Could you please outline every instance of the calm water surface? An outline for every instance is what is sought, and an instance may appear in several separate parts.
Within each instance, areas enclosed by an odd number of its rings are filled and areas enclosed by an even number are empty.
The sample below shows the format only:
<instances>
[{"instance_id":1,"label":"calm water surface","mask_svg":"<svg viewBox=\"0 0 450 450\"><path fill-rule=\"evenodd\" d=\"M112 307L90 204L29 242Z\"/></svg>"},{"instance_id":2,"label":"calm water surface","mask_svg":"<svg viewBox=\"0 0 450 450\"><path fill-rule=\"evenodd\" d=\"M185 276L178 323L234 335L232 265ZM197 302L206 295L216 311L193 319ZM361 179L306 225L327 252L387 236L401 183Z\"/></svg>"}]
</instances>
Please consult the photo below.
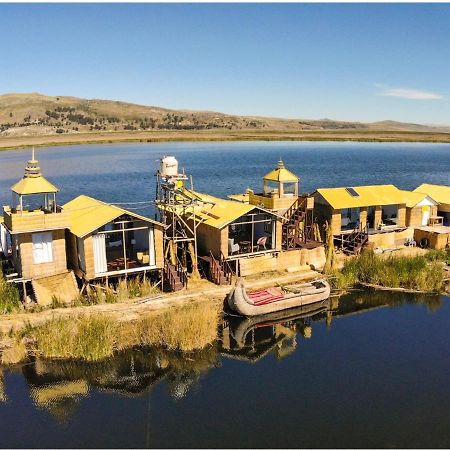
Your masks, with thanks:
<instances>
[{"instance_id":1,"label":"calm water surface","mask_svg":"<svg viewBox=\"0 0 450 450\"><path fill-rule=\"evenodd\" d=\"M449 323L450 299L446 297L418 297L386 293L362 293L356 292L308 313L299 310L297 316L282 317L270 324L256 324L231 318L225 321L219 333L220 339L202 352L186 355L155 349L138 349L124 352L106 361L94 364L39 360L0 371L0 447L446 447L450 446L449 416L450 404ZM384 183L394 183L401 188L412 189L423 182L450 184L450 146L432 144L290 143L170 143L166 144L125 144L58 147L37 151L44 174L61 188L60 201L64 202L82 193L112 202L145 202L154 199L154 174L158 158L165 154L174 154L193 177L195 189L222 196L261 186L261 178L282 157L290 169L300 175L302 191L311 191L318 187ZM30 151L0 152L0 199L3 204L10 202L10 186L21 177ZM153 209L146 204L139 212L151 214Z\"/></svg>"},{"instance_id":2,"label":"calm water surface","mask_svg":"<svg viewBox=\"0 0 450 450\"><path fill-rule=\"evenodd\" d=\"M193 176L195 189L220 196L243 192L248 186L258 190L262 185L262 176L275 167L278 160L281 156L288 167L301 177L301 191L308 192L320 187L346 186L393 183L404 189L412 189L424 182L450 185L450 144L357 143L259 142L239 143L180 143L91 145L58 147L37 150L43 173L60 188L59 201L65 202L80 194L88 194L109 202L133 202L152 201L155 196L155 172L158 166L158 158L167 154L175 155L188 174ZM30 155L30 150L0 151L0 201L3 205L11 201L10 187L22 177L25 164ZM141 213L153 214L152 209L146 208Z\"/></svg>"},{"instance_id":3,"label":"calm water surface","mask_svg":"<svg viewBox=\"0 0 450 450\"><path fill-rule=\"evenodd\" d=\"M450 297L417 297L396 294L356 292L310 312L295 311L295 316L285 316L267 325L230 317L219 334L222 338L201 352L188 355L154 349L138 349L124 352L101 363L74 363L40 360L2 371L0 414L0 434L2 447L334 447L450 447L450 431L448 426L450 366L448 349L450 344L448 330L450 306Z\"/></svg>"}]
</instances>

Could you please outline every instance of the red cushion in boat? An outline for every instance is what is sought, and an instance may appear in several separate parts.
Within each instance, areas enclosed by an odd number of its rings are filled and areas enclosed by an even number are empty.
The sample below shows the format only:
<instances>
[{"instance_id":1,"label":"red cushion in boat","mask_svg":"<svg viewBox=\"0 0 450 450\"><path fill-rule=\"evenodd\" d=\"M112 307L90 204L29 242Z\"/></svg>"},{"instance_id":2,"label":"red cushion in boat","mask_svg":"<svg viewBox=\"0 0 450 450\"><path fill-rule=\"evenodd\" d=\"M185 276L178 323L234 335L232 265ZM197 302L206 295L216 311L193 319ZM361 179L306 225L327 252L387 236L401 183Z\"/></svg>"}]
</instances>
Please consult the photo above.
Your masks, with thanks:
<instances>
[{"instance_id":1,"label":"red cushion in boat","mask_svg":"<svg viewBox=\"0 0 450 450\"><path fill-rule=\"evenodd\" d=\"M246 294L252 302L253 302L255 306L259 306L279 300L285 298L281 289L273 288L269 288L269 289L250 292Z\"/></svg>"}]
</instances>

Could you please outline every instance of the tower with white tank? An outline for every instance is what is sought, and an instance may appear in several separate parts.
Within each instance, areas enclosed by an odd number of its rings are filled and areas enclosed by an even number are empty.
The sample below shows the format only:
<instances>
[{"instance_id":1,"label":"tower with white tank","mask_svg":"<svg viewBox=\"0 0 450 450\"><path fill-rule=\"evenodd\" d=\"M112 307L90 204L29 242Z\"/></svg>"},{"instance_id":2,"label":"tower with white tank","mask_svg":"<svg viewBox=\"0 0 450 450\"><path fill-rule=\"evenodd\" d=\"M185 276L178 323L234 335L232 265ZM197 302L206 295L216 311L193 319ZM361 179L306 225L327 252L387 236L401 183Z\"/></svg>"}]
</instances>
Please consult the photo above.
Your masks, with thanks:
<instances>
[{"instance_id":1,"label":"tower with white tank","mask_svg":"<svg viewBox=\"0 0 450 450\"><path fill-rule=\"evenodd\" d=\"M180 172L177 159L173 156L164 156L160 161L160 166L156 173L156 205L159 212L159 219L166 227L164 244L165 268L164 284L172 290L177 290L187 286L187 273L198 276L196 228L199 224L195 214L195 209L199 207L201 203L192 190L192 179L191 184L191 189L186 188L186 183L190 180L184 171Z\"/></svg>"}]
</instances>

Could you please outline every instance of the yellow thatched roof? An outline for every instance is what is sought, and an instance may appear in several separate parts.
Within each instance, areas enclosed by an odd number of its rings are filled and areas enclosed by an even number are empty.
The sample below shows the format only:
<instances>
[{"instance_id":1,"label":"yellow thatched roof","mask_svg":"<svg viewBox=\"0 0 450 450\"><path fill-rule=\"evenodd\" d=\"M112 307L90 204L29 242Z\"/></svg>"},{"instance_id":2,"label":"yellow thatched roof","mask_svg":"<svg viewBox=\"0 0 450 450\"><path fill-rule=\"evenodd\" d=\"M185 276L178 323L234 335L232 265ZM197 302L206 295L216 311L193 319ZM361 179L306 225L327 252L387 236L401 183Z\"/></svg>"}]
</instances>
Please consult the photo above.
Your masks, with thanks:
<instances>
[{"instance_id":1,"label":"yellow thatched roof","mask_svg":"<svg viewBox=\"0 0 450 450\"><path fill-rule=\"evenodd\" d=\"M12 191L20 195L25 195L45 193L55 193L60 190L41 175L40 177L33 178L29 178L25 177L21 180L12 186Z\"/></svg>"},{"instance_id":2,"label":"yellow thatched roof","mask_svg":"<svg viewBox=\"0 0 450 450\"><path fill-rule=\"evenodd\" d=\"M24 177L18 182L11 187L12 191L20 195L27 195L45 193L55 193L59 191L57 187L55 186L42 176L38 162L34 156L34 150L33 148L32 158L28 163L25 169Z\"/></svg>"},{"instance_id":3,"label":"yellow thatched roof","mask_svg":"<svg viewBox=\"0 0 450 450\"><path fill-rule=\"evenodd\" d=\"M275 214L262 208L236 201L223 199L206 194L187 189L183 189L184 196L188 196L197 201L197 204L193 207L184 208L185 213L188 217L195 213L196 220L200 220L204 223L215 228L221 229L233 221L255 209L258 209L273 215Z\"/></svg>"},{"instance_id":4,"label":"yellow thatched roof","mask_svg":"<svg viewBox=\"0 0 450 450\"><path fill-rule=\"evenodd\" d=\"M398 204L405 204L406 202L403 192L393 185L372 185L370 186L358 186L350 188L329 188L317 189L317 192L335 209L353 208L360 207L391 205ZM351 195L348 189L355 191L356 195Z\"/></svg>"},{"instance_id":5,"label":"yellow thatched roof","mask_svg":"<svg viewBox=\"0 0 450 450\"><path fill-rule=\"evenodd\" d=\"M262 179L268 181L283 182L297 182L300 180L297 176L287 169L286 169L282 160L279 160L277 168L267 174Z\"/></svg>"},{"instance_id":6,"label":"yellow thatched roof","mask_svg":"<svg viewBox=\"0 0 450 450\"><path fill-rule=\"evenodd\" d=\"M421 202L425 199L428 198L432 203L437 204L437 202L430 196L425 193L418 193L420 192L402 190L401 192L403 193L406 205L406 207L410 208L414 208L417 204Z\"/></svg>"},{"instance_id":7,"label":"yellow thatched roof","mask_svg":"<svg viewBox=\"0 0 450 450\"><path fill-rule=\"evenodd\" d=\"M248 193L244 193L242 194L236 194L228 195L228 197L229 199L243 203L249 203L249 195Z\"/></svg>"},{"instance_id":8,"label":"yellow thatched roof","mask_svg":"<svg viewBox=\"0 0 450 450\"><path fill-rule=\"evenodd\" d=\"M94 231L102 226L124 214L127 214L141 220L163 226L161 223L119 207L114 205L111 205L96 199L84 195L80 195L63 206L63 209L70 212L71 223L70 230L72 233L81 238Z\"/></svg>"},{"instance_id":9,"label":"yellow thatched roof","mask_svg":"<svg viewBox=\"0 0 450 450\"><path fill-rule=\"evenodd\" d=\"M450 186L442 185L438 185L428 184L424 183L415 189L414 192L418 192L427 194L430 197L437 202L443 204L450 204Z\"/></svg>"}]
</instances>

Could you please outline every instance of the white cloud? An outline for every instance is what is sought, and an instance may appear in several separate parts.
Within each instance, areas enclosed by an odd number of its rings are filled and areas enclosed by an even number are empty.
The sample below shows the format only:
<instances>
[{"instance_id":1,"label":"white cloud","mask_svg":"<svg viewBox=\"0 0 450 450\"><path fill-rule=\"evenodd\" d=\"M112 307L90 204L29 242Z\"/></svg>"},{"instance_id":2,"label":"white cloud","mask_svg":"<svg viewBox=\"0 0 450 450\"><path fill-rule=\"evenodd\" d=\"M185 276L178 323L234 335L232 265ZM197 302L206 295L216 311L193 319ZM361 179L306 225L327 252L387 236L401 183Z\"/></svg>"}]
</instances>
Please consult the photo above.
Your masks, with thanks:
<instances>
[{"instance_id":1,"label":"white cloud","mask_svg":"<svg viewBox=\"0 0 450 450\"><path fill-rule=\"evenodd\" d=\"M381 86L377 86L382 90L376 94L379 96L383 96L394 97L413 100L438 100L443 98L443 96L434 92L415 89L403 88L392 88Z\"/></svg>"}]
</instances>

